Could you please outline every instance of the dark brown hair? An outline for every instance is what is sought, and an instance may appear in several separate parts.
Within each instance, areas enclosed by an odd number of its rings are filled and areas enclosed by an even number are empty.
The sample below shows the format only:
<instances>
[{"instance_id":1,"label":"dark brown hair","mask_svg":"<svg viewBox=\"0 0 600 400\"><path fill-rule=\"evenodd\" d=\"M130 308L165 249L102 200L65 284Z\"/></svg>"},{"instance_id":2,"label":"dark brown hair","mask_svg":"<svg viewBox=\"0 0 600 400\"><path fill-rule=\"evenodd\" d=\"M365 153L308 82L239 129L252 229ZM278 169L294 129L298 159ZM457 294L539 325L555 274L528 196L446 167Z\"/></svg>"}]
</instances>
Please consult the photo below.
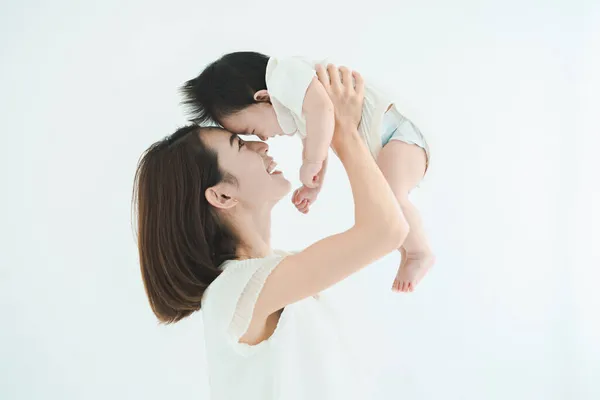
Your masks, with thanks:
<instances>
[{"instance_id":1,"label":"dark brown hair","mask_svg":"<svg viewBox=\"0 0 600 400\"><path fill-rule=\"evenodd\" d=\"M261 53L244 51L231 53L225 55L210 64L196 77L186 82L180 89L183 96L183 104L188 108L190 120L200 125L211 121L221 123L222 118L236 113L255 103L254 94L260 90L267 89L265 76L269 57Z\"/></svg>"},{"instance_id":2,"label":"dark brown hair","mask_svg":"<svg viewBox=\"0 0 600 400\"><path fill-rule=\"evenodd\" d=\"M227 225L205 198L205 190L217 184L235 178L219 169L217 154L201 141L201 134L220 128L189 125L179 129L172 135L154 144L144 153L139 161L135 177L133 201L137 216L138 247L142 277L151 308L160 321L166 323L176 322L200 309L203 293L208 286L220 273L219 267L224 261L235 258L238 240L231 227Z\"/></svg>"}]
</instances>

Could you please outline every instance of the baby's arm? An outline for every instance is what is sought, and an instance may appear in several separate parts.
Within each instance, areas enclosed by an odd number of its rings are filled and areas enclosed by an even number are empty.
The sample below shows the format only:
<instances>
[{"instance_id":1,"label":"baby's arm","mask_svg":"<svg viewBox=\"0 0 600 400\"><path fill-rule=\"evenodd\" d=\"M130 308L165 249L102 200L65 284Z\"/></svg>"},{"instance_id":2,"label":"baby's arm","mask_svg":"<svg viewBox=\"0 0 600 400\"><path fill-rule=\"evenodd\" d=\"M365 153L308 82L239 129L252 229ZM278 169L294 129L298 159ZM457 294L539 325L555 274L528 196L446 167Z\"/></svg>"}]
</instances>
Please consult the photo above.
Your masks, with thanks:
<instances>
[{"instance_id":1,"label":"baby's arm","mask_svg":"<svg viewBox=\"0 0 600 400\"><path fill-rule=\"evenodd\" d=\"M327 168L327 166L328 154L324 160L323 160L321 168L317 175L317 179L315 183L319 186L323 183ZM302 138L303 150L303 160L306 160L306 138L304 138L303 140Z\"/></svg>"},{"instance_id":2,"label":"baby's arm","mask_svg":"<svg viewBox=\"0 0 600 400\"><path fill-rule=\"evenodd\" d=\"M321 170L319 172L318 176L317 183L319 186L319 187L323 184L327 169L327 164L328 158L326 157L323 162Z\"/></svg>"},{"instance_id":3,"label":"baby's arm","mask_svg":"<svg viewBox=\"0 0 600 400\"><path fill-rule=\"evenodd\" d=\"M300 173L300 178L303 184L308 187L315 187L321 182L324 174L323 167L326 159L333 134L334 126L334 111L332 103L325 89L316 77L315 77L307 89L302 108L303 113L306 120L306 137L304 141L303 164Z\"/></svg>"},{"instance_id":4,"label":"baby's arm","mask_svg":"<svg viewBox=\"0 0 600 400\"><path fill-rule=\"evenodd\" d=\"M299 211L305 214L309 212L310 208L315 202L321 190L327 168L327 164L328 158L326 158L323 163L322 167L318 174L317 182L318 186L314 188L310 188L303 185L295 191L292 197L292 201L293 203ZM303 144L305 144L305 140L303 138Z\"/></svg>"}]
</instances>

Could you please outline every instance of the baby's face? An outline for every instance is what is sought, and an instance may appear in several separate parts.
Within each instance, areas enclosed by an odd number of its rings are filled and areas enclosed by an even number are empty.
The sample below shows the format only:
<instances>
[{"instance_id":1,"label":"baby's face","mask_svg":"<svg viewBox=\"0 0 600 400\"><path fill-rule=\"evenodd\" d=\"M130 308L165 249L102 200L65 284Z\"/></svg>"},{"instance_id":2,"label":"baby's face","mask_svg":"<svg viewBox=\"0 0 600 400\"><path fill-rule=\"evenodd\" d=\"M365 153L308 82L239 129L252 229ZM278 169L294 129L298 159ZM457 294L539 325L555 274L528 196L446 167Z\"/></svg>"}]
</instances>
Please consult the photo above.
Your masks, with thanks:
<instances>
[{"instance_id":1,"label":"baby's face","mask_svg":"<svg viewBox=\"0 0 600 400\"><path fill-rule=\"evenodd\" d=\"M264 141L269 138L283 134L283 130L279 124L273 107L270 103L264 102L260 102L251 105L239 112L224 118L220 122L222 126L230 132L242 135L246 134L255 135Z\"/></svg>"}]
</instances>

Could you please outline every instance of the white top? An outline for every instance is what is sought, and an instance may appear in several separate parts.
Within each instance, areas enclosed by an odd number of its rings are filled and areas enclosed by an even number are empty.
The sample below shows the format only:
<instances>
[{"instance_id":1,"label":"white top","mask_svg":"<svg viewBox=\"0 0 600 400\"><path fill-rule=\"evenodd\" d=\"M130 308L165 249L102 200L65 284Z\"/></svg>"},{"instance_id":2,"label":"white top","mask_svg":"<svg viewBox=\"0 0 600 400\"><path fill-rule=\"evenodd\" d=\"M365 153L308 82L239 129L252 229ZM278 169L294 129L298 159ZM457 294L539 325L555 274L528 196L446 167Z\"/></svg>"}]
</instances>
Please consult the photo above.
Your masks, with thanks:
<instances>
[{"instance_id":1,"label":"white top","mask_svg":"<svg viewBox=\"0 0 600 400\"><path fill-rule=\"evenodd\" d=\"M268 62L266 72L266 82L268 92L280 125L286 135L299 134L302 138L306 137L306 123L302 111L302 107L307 89L316 73L315 68L317 64L327 65L327 61L316 62L300 57L277 58L271 57ZM369 85L365 84L362 120L359 126L359 133L372 154L375 158L381 149L380 129L383 116L392 102L389 96Z\"/></svg>"},{"instance_id":2,"label":"white top","mask_svg":"<svg viewBox=\"0 0 600 400\"><path fill-rule=\"evenodd\" d=\"M215 400L271 400L275 399L296 400L310 400L365 399L362 377L359 371L360 367L354 359L349 344L323 296L310 297L285 307L275 331L269 339L253 346L238 342L248 328L255 303L268 276L288 253L276 252L266 258L227 262L222 266L224 270L205 292L202 304L211 398Z\"/></svg>"}]
</instances>

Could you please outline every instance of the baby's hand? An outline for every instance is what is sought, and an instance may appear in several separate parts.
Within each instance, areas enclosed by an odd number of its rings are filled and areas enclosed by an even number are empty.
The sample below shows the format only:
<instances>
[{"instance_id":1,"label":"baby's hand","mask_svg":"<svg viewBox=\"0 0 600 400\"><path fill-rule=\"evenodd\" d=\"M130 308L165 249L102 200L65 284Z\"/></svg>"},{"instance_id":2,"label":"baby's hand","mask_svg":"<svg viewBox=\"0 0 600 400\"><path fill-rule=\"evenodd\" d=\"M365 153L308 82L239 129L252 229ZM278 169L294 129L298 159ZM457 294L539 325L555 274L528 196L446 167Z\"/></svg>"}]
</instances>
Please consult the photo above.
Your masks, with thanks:
<instances>
[{"instance_id":1,"label":"baby's hand","mask_svg":"<svg viewBox=\"0 0 600 400\"><path fill-rule=\"evenodd\" d=\"M305 214L309 212L310 207L316 200L320 191L320 188L311 188L304 186L302 186L293 193L292 200L293 203L300 212Z\"/></svg>"},{"instance_id":2,"label":"baby's hand","mask_svg":"<svg viewBox=\"0 0 600 400\"><path fill-rule=\"evenodd\" d=\"M320 183L319 181L318 174L321 170L324 162L308 162L304 161L302 165L300 171L300 180L305 187L310 188L314 188L318 187Z\"/></svg>"}]
</instances>

